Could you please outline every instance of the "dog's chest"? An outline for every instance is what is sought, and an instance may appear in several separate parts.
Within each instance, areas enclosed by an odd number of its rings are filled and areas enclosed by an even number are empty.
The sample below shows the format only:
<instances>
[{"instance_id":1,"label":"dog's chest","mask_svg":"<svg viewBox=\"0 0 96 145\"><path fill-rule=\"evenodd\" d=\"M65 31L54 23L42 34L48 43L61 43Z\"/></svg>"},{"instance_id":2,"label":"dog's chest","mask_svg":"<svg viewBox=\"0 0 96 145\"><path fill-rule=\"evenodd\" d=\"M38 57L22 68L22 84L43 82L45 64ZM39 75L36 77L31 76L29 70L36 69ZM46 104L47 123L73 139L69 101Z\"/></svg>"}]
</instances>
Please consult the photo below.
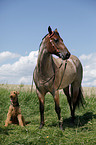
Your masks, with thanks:
<instances>
[{"instance_id":1,"label":"dog's chest","mask_svg":"<svg viewBox=\"0 0 96 145\"><path fill-rule=\"evenodd\" d=\"M16 116L20 113L19 108L20 107L13 107L12 113L15 117Z\"/></svg>"}]
</instances>

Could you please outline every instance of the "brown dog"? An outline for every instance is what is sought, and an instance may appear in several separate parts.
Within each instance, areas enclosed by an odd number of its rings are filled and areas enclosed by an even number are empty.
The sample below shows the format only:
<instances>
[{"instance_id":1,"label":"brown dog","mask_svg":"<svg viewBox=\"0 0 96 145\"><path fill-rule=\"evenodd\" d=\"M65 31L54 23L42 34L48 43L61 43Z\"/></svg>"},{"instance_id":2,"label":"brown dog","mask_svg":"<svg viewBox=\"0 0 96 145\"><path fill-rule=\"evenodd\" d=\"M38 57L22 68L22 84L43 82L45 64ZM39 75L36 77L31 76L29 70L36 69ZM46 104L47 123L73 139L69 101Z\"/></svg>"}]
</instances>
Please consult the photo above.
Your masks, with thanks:
<instances>
[{"instance_id":1,"label":"brown dog","mask_svg":"<svg viewBox=\"0 0 96 145\"><path fill-rule=\"evenodd\" d=\"M5 125L7 128L8 124L12 124L10 123L15 124L19 124L20 126L24 126L25 124L25 122L23 116L22 117L21 112L18 101L18 96L19 92L15 91L11 91L10 97L11 99L11 106L10 104L9 108L6 121L5 120Z\"/></svg>"}]
</instances>

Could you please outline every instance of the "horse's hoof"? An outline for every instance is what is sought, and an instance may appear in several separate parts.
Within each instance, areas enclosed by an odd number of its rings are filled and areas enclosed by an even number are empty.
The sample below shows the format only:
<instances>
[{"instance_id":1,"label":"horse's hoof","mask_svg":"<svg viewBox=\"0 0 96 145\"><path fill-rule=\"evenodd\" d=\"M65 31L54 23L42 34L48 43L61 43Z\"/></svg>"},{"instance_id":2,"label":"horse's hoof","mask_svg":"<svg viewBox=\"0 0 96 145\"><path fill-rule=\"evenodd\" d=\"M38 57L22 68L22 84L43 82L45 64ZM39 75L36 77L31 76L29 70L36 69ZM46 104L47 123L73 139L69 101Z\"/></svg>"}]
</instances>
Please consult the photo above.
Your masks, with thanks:
<instances>
[{"instance_id":1,"label":"horse's hoof","mask_svg":"<svg viewBox=\"0 0 96 145\"><path fill-rule=\"evenodd\" d=\"M44 125L45 124L41 124L39 128L40 129L42 129Z\"/></svg>"},{"instance_id":2,"label":"horse's hoof","mask_svg":"<svg viewBox=\"0 0 96 145\"><path fill-rule=\"evenodd\" d=\"M59 128L63 131L64 131L63 126L63 122L61 123L59 123Z\"/></svg>"},{"instance_id":3,"label":"horse's hoof","mask_svg":"<svg viewBox=\"0 0 96 145\"><path fill-rule=\"evenodd\" d=\"M63 132L64 130L62 126L61 125L60 128Z\"/></svg>"},{"instance_id":4,"label":"horse's hoof","mask_svg":"<svg viewBox=\"0 0 96 145\"><path fill-rule=\"evenodd\" d=\"M72 117L71 119L72 123L74 123L75 117Z\"/></svg>"}]
</instances>

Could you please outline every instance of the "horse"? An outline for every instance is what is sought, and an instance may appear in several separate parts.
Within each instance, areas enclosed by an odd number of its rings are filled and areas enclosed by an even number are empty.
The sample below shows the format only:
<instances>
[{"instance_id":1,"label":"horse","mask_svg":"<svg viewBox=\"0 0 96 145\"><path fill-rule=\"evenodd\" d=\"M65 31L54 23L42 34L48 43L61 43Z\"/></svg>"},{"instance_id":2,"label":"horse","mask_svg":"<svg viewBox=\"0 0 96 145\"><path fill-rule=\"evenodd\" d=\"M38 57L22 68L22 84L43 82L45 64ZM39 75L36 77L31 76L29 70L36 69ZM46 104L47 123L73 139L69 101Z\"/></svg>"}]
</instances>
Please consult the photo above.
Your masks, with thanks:
<instances>
[{"instance_id":1,"label":"horse","mask_svg":"<svg viewBox=\"0 0 96 145\"><path fill-rule=\"evenodd\" d=\"M76 56L72 55L71 54L63 42L63 40L60 36L56 28L53 32L50 26L48 28L48 34L43 38L39 48L39 52L36 66L33 73L33 77L34 83L35 81L37 95L39 99L40 119L40 127L41 129L44 125L44 97L48 91L49 92L52 94L55 104L55 110L58 116L59 122L59 126L62 130L63 128L63 124L61 116L61 109L59 103L59 90L62 89L67 97L67 100L69 104L72 118L74 121L75 115L75 110L76 106L80 104L80 103L83 104L83 97L82 93L81 84L82 80L83 72L82 66L80 61ZM54 57L53 57L52 53L53 54L59 57L58 58Z\"/></svg>"}]
</instances>

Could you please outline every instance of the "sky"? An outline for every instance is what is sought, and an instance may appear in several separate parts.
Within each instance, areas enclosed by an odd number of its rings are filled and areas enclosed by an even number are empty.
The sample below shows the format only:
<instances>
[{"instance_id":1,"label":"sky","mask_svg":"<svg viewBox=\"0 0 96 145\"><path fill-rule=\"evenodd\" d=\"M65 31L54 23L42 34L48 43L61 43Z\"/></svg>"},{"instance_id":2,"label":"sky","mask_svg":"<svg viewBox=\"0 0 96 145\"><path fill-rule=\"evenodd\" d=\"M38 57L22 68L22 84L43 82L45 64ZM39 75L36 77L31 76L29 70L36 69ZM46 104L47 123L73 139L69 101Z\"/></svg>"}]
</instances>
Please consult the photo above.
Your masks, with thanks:
<instances>
[{"instance_id":1,"label":"sky","mask_svg":"<svg viewBox=\"0 0 96 145\"><path fill-rule=\"evenodd\" d=\"M30 85L32 81L32 77L33 71L36 65L38 54L38 49L43 37L48 33L48 25L54 30L57 28L58 31L68 49L71 53L79 58L83 66L83 78L82 85L90 87L96 87L96 0L47 0L39 0L41 1L35 0L0 0L0 84L21 84L21 83Z\"/></svg>"}]
</instances>

